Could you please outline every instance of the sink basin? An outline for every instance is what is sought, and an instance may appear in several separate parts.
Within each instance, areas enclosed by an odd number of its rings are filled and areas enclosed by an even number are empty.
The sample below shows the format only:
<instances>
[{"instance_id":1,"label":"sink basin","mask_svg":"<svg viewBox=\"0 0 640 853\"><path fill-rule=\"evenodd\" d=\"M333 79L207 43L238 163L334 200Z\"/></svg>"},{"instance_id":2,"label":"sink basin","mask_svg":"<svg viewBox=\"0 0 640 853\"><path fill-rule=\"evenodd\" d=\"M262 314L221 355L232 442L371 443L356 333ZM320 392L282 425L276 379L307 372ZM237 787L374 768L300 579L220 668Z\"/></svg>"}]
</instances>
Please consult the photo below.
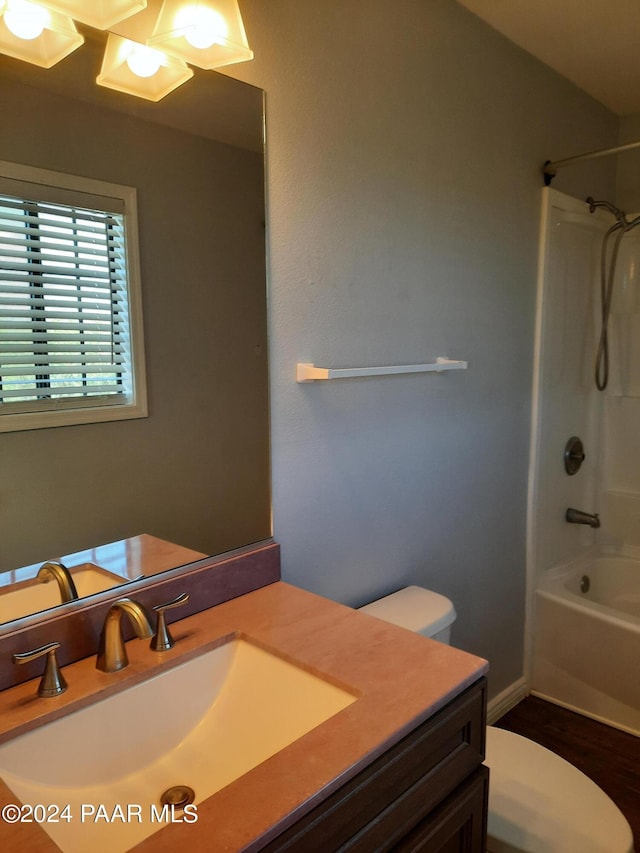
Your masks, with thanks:
<instances>
[{"instance_id":1,"label":"sink basin","mask_svg":"<svg viewBox=\"0 0 640 853\"><path fill-rule=\"evenodd\" d=\"M53 580L43 584L35 580L26 584L8 588L6 592L0 592L0 623L23 617L59 605L61 601L58 584ZM123 583L125 579L118 575L91 564L83 564L75 567L70 567L70 571L80 598L108 589Z\"/></svg>"},{"instance_id":2,"label":"sink basin","mask_svg":"<svg viewBox=\"0 0 640 853\"><path fill-rule=\"evenodd\" d=\"M355 701L356 696L245 638L233 637L228 642L123 691L41 727L0 746L0 776L22 803L69 805L70 820L41 824L64 853L120 853L162 828L160 796L172 786L188 786L194 790L196 805ZM100 813L90 814L84 806L104 806L104 813L111 818L117 805L123 808L126 820L97 819ZM140 819L125 812L131 803L140 807Z\"/></svg>"}]
</instances>

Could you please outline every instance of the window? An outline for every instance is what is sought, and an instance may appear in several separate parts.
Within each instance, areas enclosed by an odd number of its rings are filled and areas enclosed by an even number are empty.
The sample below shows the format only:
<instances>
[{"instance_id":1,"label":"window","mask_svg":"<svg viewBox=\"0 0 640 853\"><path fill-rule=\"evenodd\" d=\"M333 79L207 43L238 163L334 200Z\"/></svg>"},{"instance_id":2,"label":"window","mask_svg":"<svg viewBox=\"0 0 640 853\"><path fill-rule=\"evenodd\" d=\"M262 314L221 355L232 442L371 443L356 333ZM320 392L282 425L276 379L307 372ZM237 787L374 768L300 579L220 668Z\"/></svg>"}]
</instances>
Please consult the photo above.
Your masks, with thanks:
<instances>
[{"instance_id":1,"label":"window","mask_svg":"<svg viewBox=\"0 0 640 853\"><path fill-rule=\"evenodd\" d=\"M147 415L137 245L136 194L132 188L0 162L0 432L139 417Z\"/></svg>"}]
</instances>

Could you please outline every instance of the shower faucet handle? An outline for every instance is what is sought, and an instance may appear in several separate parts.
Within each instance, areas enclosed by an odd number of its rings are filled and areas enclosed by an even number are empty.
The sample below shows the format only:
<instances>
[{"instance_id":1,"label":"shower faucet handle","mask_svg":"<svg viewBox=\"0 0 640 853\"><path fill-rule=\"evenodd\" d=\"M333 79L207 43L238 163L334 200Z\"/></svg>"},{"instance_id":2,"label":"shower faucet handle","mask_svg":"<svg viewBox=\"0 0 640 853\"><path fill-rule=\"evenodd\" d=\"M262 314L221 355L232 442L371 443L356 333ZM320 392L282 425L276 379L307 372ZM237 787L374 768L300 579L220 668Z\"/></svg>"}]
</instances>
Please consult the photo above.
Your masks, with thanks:
<instances>
[{"instance_id":1,"label":"shower faucet handle","mask_svg":"<svg viewBox=\"0 0 640 853\"><path fill-rule=\"evenodd\" d=\"M564 465L566 473L571 476L575 474L580 468L586 457L581 439L577 436L572 436L566 443L564 451Z\"/></svg>"}]
</instances>

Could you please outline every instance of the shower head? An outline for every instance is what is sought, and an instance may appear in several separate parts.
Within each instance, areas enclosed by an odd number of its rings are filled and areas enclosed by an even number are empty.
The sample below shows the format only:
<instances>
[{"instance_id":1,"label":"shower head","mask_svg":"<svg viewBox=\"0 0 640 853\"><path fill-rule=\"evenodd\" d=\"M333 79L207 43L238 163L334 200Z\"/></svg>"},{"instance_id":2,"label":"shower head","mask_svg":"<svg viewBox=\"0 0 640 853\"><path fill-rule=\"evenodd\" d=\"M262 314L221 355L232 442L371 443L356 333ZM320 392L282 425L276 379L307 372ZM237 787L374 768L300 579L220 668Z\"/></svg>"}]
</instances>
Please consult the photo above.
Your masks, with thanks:
<instances>
[{"instance_id":1,"label":"shower head","mask_svg":"<svg viewBox=\"0 0 640 853\"><path fill-rule=\"evenodd\" d=\"M597 208L603 207L616 217L616 218L620 224L627 225L626 214L621 210L611 203L607 201L595 201L592 197L588 197L586 201L589 205L590 213L594 213Z\"/></svg>"},{"instance_id":2,"label":"shower head","mask_svg":"<svg viewBox=\"0 0 640 853\"><path fill-rule=\"evenodd\" d=\"M610 228L608 234L621 228L625 232L630 231L640 223L640 216L637 216L633 219L629 221L625 212L624 212L608 201L595 201L592 197L588 197L585 202L589 205L590 213L594 213L597 208L603 207L616 217L616 224Z\"/></svg>"}]
</instances>

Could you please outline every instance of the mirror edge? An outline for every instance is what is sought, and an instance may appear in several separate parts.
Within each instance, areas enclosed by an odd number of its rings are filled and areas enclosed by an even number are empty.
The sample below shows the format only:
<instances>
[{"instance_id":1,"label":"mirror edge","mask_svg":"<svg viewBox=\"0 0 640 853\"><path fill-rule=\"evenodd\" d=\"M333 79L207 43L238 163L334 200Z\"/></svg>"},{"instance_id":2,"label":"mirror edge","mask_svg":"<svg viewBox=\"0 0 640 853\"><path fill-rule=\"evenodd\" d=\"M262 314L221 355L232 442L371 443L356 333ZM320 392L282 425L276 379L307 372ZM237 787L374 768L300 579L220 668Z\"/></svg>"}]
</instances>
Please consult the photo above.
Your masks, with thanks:
<instances>
[{"instance_id":1,"label":"mirror edge","mask_svg":"<svg viewBox=\"0 0 640 853\"><path fill-rule=\"evenodd\" d=\"M151 578L143 578L127 584L127 593L131 592L139 603L149 609L184 592L190 593L190 601L175 614L179 620L280 580L280 546L271 537L228 552L168 570ZM98 640L107 611L113 602L123 597L121 586L77 602L70 602L47 611L7 623L0 627L0 637L3 653L0 657L0 691L36 677L40 674L41 662L15 667L12 655L54 641L61 643L57 658L62 666L96 654ZM130 628L124 639L133 637Z\"/></svg>"}]
</instances>

